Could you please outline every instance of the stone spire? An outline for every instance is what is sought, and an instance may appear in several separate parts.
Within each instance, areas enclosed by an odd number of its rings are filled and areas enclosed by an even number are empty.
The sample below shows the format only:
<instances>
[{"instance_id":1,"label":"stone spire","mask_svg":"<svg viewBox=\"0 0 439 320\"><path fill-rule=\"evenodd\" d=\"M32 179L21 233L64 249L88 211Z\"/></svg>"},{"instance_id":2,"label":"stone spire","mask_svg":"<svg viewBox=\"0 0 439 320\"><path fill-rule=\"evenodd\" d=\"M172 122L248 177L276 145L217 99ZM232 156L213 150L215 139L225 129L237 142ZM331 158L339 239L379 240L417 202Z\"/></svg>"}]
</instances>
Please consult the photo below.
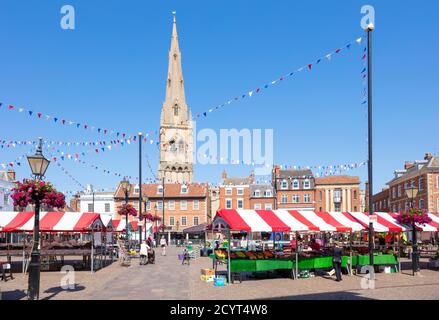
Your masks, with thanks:
<instances>
[{"instance_id":1,"label":"stone spire","mask_svg":"<svg viewBox=\"0 0 439 320\"><path fill-rule=\"evenodd\" d=\"M168 74L166 86L166 96L162 111L162 124L186 124L187 121L191 120L190 114L186 103L181 58L181 53L179 47L178 37L175 12L173 12L173 26L171 43L168 60Z\"/></svg>"}]
</instances>

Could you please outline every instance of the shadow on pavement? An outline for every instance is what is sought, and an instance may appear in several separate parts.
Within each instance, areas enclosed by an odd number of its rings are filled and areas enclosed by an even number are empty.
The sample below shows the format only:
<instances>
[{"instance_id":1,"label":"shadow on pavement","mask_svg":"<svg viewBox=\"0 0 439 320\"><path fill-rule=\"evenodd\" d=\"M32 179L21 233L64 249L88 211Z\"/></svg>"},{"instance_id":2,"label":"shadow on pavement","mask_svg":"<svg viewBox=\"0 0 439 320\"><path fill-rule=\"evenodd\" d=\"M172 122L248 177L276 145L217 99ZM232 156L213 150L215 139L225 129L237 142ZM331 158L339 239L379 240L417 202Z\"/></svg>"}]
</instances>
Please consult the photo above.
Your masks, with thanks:
<instances>
[{"instance_id":1,"label":"shadow on pavement","mask_svg":"<svg viewBox=\"0 0 439 320\"><path fill-rule=\"evenodd\" d=\"M321 293L302 295L286 296L270 298L266 298L266 300L376 300L371 298L361 296L357 293L345 291L341 291L339 292L331 292Z\"/></svg>"},{"instance_id":2,"label":"shadow on pavement","mask_svg":"<svg viewBox=\"0 0 439 320\"><path fill-rule=\"evenodd\" d=\"M27 296L25 291L16 289L17 290L11 291L9 291L1 292L1 299L4 300L20 300L26 297Z\"/></svg>"},{"instance_id":3,"label":"shadow on pavement","mask_svg":"<svg viewBox=\"0 0 439 320\"><path fill-rule=\"evenodd\" d=\"M43 292L46 293L50 293L52 294L48 296L41 299L42 300L48 300L54 297L61 292L65 291L70 292L75 292L82 291L86 288L84 286L80 285L75 285L74 289L64 289L61 287L53 287L48 289Z\"/></svg>"}]
</instances>

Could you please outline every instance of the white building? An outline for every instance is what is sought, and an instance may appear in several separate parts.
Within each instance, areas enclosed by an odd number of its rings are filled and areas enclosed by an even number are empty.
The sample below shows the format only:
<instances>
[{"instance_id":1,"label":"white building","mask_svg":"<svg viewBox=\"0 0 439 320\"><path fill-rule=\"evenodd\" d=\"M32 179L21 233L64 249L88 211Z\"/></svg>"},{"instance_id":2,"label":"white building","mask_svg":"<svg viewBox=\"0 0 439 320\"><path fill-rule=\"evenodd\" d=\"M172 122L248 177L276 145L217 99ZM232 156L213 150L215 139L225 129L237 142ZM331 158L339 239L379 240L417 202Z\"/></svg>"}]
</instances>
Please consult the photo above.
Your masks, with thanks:
<instances>
[{"instance_id":1,"label":"white building","mask_svg":"<svg viewBox=\"0 0 439 320\"><path fill-rule=\"evenodd\" d=\"M0 211L13 211L14 209L13 205L13 201L11 197L12 192L12 188L14 188L15 176L15 172L13 171L0 171Z\"/></svg>"},{"instance_id":2,"label":"white building","mask_svg":"<svg viewBox=\"0 0 439 320\"><path fill-rule=\"evenodd\" d=\"M114 215L116 208L115 210L114 192L111 191L107 192L94 192L93 194L91 187L88 187L86 192L80 195L80 212L93 212L103 214Z\"/></svg>"}]
</instances>

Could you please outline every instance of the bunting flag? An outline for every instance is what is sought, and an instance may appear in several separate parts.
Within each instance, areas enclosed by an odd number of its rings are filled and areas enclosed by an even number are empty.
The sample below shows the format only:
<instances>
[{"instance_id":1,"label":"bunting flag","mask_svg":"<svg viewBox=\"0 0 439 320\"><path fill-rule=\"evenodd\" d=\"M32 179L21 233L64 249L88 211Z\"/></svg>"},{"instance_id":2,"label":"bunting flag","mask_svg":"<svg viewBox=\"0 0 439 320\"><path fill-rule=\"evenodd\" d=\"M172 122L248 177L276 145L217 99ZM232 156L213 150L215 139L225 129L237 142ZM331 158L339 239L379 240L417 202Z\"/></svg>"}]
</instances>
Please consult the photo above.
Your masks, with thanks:
<instances>
[{"instance_id":1,"label":"bunting flag","mask_svg":"<svg viewBox=\"0 0 439 320\"><path fill-rule=\"evenodd\" d=\"M287 73L283 75L272 81L270 81L264 85L255 88L243 94L238 95L224 103L217 106L209 108L207 111L197 113L193 118L193 120L199 119L202 116L207 117L209 113L210 113L232 103L243 99L247 97L252 98L256 94L260 94L264 90L269 88L281 82L285 79L293 77L297 73L307 70L312 71L314 66L319 64L323 61L331 61L334 56L338 56L341 52L349 51L354 43L361 45L363 41L362 36L344 46L340 47L333 51L315 60L315 62L309 63L293 71Z\"/></svg>"},{"instance_id":2,"label":"bunting flag","mask_svg":"<svg viewBox=\"0 0 439 320\"><path fill-rule=\"evenodd\" d=\"M105 128L96 127L89 124L83 124L78 122L66 120L66 119L49 115L44 114L40 112L35 112L26 108L21 107L17 108L13 105L0 102L0 109L11 111L16 111L20 113L27 114L32 118L39 119L44 119L47 121L51 120L55 123L61 124L63 126L67 125L72 126L77 129L82 129L87 130L96 131L101 134L108 135L112 135L116 134L117 136L121 135L125 138L126 134L116 130L112 130ZM153 136L155 132L155 135L157 135L157 131L150 131L146 131L145 137L149 136ZM138 135L135 134L131 137L133 138ZM155 140L159 140L156 137Z\"/></svg>"},{"instance_id":3,"label":"bunting flag","mask_svg":"<svg viewBox=\"0 0 439 320\"><path fill-rule=\"evenodd\" d=\"M26 156L32 154L34 150L34 148L33 148L30 150L25 154L20 156L13 161L12 161L8 163L0 163L0 167L3 169L11 168L12 169L16 167L16 166L20 167L25 161L27 164L27 160L24 158L28 157Z\"/></svg>"}]
</instances>

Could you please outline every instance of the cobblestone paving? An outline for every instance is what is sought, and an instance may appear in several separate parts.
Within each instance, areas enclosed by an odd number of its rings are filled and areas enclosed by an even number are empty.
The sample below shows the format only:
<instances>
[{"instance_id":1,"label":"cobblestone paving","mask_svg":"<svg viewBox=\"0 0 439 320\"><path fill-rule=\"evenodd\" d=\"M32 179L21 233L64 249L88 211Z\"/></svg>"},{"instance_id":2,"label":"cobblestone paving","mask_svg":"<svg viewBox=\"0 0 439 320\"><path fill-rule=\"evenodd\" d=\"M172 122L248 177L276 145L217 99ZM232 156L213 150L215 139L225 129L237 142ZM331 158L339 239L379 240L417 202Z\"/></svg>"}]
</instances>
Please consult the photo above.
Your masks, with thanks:
<instances>
[{"instance_id":1,"label":"cobblestone paving","mask_svg":"<svg viewBox=\"0 0 439 320\"><path fill-rule=\"evenodd\" d=\"M205 283L200 280L200 269L211 267L212 261L208 258L202 258L191 262L191 266L183 265L177 258L177 253L182 249L173 247L167 249L168 256L160 256L160 249L156 249L156 264L152 265L140 266L136 258L130 267L122 267L116 262L109 266L92 274L86 271L75 272L75 279L76 286L74 290L63 290L60 286L60 280L64 275L57 272L41 272L40 299L97 299L101 300L142 299L244 299L248 300L255 299L409 299L439 299L439 271L429 270L422 270L421 276L411 277L409 269L400 274L378 274L374 290L362 290L361 285L362 276L344 276L342 282L336 282L331 278L318 276L308 279L292 280L288 278L277 278L257 280L250 279L223 287L214 287L212 283ZM0 283L3 299L26 299L25 294L27 287L27 277L20 274L15 274L15 279Z\"/></svg>"}]
</instances>

